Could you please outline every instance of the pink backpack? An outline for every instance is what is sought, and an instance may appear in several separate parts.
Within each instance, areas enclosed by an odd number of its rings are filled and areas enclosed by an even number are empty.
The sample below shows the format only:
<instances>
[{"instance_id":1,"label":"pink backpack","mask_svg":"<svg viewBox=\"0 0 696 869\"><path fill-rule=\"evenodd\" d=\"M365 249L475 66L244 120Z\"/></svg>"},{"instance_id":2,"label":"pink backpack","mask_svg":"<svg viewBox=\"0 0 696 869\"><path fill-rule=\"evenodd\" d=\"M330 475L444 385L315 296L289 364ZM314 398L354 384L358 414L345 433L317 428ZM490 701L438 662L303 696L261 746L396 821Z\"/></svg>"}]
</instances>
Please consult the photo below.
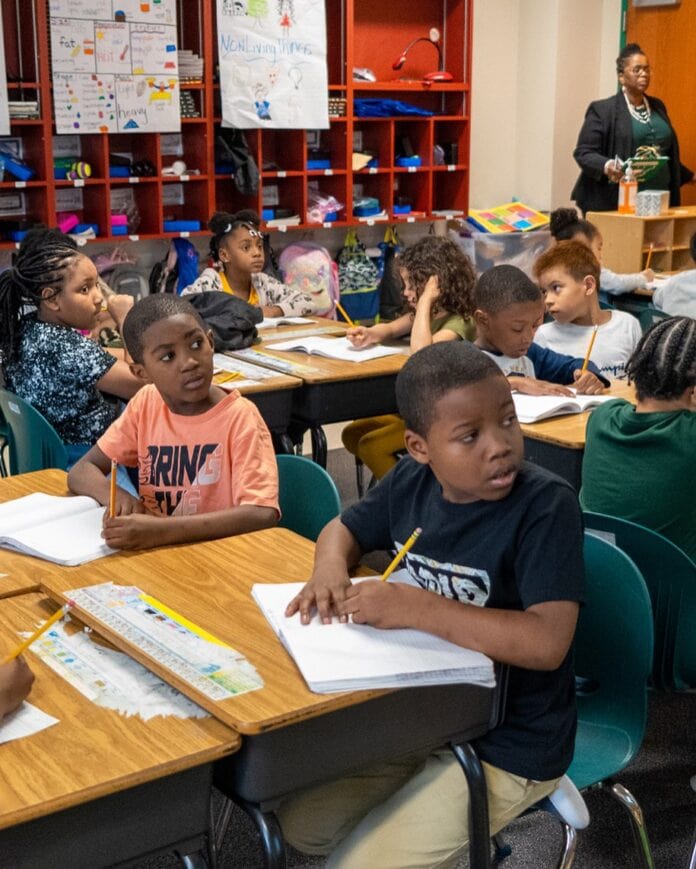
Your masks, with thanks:
<instances>
[{"instance_id":1,"label":"pink backpack","mask_svg":"<svg viewBox=\"0 0 696 869\"><path fill-rule=\"evenodd\" d=\"M339 297L338 268L325 247L311 242L303 241L292 243L281 251L278 262L283 282L288 286L310 295L314 301L316 315L335 318L335 303Z\"/></svg>"}]
</instances>

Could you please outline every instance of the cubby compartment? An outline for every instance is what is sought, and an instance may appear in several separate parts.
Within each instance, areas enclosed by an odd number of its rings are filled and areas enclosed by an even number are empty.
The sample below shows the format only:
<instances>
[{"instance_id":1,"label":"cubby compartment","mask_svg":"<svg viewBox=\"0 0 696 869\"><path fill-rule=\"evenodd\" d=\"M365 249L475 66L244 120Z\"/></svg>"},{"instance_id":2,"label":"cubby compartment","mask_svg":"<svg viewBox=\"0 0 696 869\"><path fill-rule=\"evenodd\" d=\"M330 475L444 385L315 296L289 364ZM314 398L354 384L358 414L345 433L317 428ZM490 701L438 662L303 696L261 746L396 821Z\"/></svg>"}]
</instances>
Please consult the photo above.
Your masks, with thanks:
<instances>
[{"instance_id":1,"label":"cubby compartment","mask_svg":"<svg viewBox=\"0 0 696 869\"><path fill-rule=\"evenodd\" d=\"M277 178L264 180L262 191L262 210L268 216L264 217L264 221L284 220L290 217L298 216L300 224L304 222L306 214L306 202L304 177L278 177Z\"/></svg>"},{"instance_id":2,"label":"cubby compartment","mask_svg":"<svg viewBox=\"0 0 696 869\"><path fill-rule=\"evenodd\" d=\"M347 196L347 178L345 174L309 179L307 185L307 212L304 218L308 225L314 225L326 223L345 222L348 207ZM330 213L323 213L321 206L315 202L316 197L321 201L325 201L330 197L332 197L343 207L334 212L335 216Z\"/></svg>"},{"instance_id":3,"label":"cubby compartment","mask_svg":"<svg viewBox=\"0 0 696 869\"><path fill-rule=\"evenodd\" d=\"M401 160L408 165L416 157L420 158L420 166L427 167L433 164L431 125L427 119L419 121L397 121L394 125L394 166L398 168ZM414 168L410 164L407 168Z\"/></svg>"},{"instance_id":4,"label":"cubby compartment","mask_svg":"<svg viewBox=\"0 0 696 869\"><path fill-rule=\"evenodd\" d=\"M348 151L346 122L332 122L331 128L323 130L306 130L306 169L309 175L315 172L322 174L326 171L345 171Z\"/></svg>"},{"instance_id":5,"label":"cubby compartment","mask_svg":"<svg viewBox=\"0 0 696 869\"><path fill-rule=\"evenodd\" d=\"M208 138L207 125L203 123L184 124L180 133L182 145L182 156L174 158L167 156L161 155L161 165L163 169L171 167L176 159L184 162L186 166L186 172L181 174L196 175L192 170L197 170L198 174L204 176L208 175Z\"/></svg>"},{"instance_id":6,"label":"cubby compartment","mask_svg":"<svg viewBox=\"0 0 696 869\"><path fill-rule=\"evenodd\" d=\"M128 177L153 177L144 174L151 169L153 175L157 175L159 162L159 143L157 134L135 134L121 133L110 136L108 142L108 151L109 173L111 178ZM130 166L124 163L130 159Z\"/></svg>"},{"instance_id":7,"label":"cubby compartment","mask_svg":"<svg viewBox=\"0 0 696 869\"><path fill-rule=\"evenodd\" d=\"M55 202L56 212L56 224L66 231L82 232L88 225L93 229L97 237L106 237L110 234L106 201L106 185L102 182L93 182L83 187L75 186L68 183L56 190Z\"/></svg>"},{"instance_id":8,"label":"cubby compartment","mask_svg":"<svg viewBox=\"0 0 696 869\"><path fill-rule=\"evenodd\" d=\"M260 213L260 194L246 195L240 193L231 176L226 177L218 176L215 185L215 198L214 202L215 210L229 212L233 213L243 209L250 209Z\"/></svg>"},{"instance_id":9,"label":"cubby compartment","mask_svg":"<svg viewBox=\"0 0 696 869\"><path fill-rule=\"evenodd\" d=\"M468 172L464 170L449 171L449 167L443 167L444 171L434 173L432 179L432 202L431 211L436 214L440 212L454 212L461 214L461 203L468 200Z\"/></svg>"},{"instance_id":10,"label":"cubby compartment","mask_svg":"<svg viewBox=\"0 0 696 869\"><path fill-rule=\"evenodd\" d=\"M354 173L352 189L352 215L353 221L365 217L370 218L375 215L369 215L356 214L355 208L358 203L366 198L373 198L377 200L381 209L389 213L392 205L392 177L390 173L368 174Z\"/></svg>"},{"instance_id":11,"label":"cubby compartment","mask_svg":"<svg viewBox=\"0 0 696 869\"><path fill-rule=\"evenodd\" d=\"M198 232L205 230L210 216L208 209L207 184L204 180L198 179L194 176L190 176L188 181L182 182L174 181L162 185L162 229L165 233ZM175 196L170 193L170 187L174 188L178 183L180 187ZM171 226L172 221L177 225Z\"/></svg>"},{"instance_id":12,"label":"cubby compartment","mask_svg":"<svg viewBox=\"0 0 696 869\"><path fill-rule=\"evenodd\" d=\"M269 173L299 172L304 171L305 161L305 130L262 130L261 145L262 172Z\"/></svg>"},{"instance_id":13,"label":"cubby compartment","mask_svg":"<svg viewBox=\"0 0 696 869\"><path fill-rule=\"evenodd\" d=\"M408 170L396 170L394 174L393 199L391 204L395 215L426 217L430 211L430 191L431 177L429 173L416 170L412 172ZM406 212L402 209L410 207L410 211Z\"/></svg>"},{"instance_id":14,"label":"cubby compartment","mask_svg":"<svg viewBox=\"0 0 696 869\"><path fill-rule=\"evenodd\" d=\"M689 219L674 220L674 247L688 247L692 237L696 231L696 216Z\"/></svg>"},{"instance_id":15,"label":"cubby compartment","mask_svg":"<svg viewBox=\"0 0 696 869\"><path fill-rule=\"evenodd\" d=\"M44 190L40 188L14 189L2 185L0 189L0 233L6 241L14 243L15 239L10 234L27 229L35 223L47 223L53 218L49 213Z\"/></svg>"},{"instance_id":16,"label":"cubby compartment","mask_svg":"<svg viewBox=\"0 0 696 869\"><path fill-rule=\"evenodd\" d=\"M111 185L109 204L109 220L111 214L125 214L127 218L127 234L145 236L162 234L162 207L157 194L157 182L148 183L143 179L142 183L117 186Z\"/></svg>"},{"instance_id":17,"label":"cubby compartment","mask_svg":"<svg viewBox=\"0 0 696 869\"><path fill-rule=\"evenodd\" d=\"M385 169L391 167L393 160L394 148L392 132L393 128L392 122L388 120L372 120L355 118L353 126L352 151L374 154L377 162L377 168Z\"/></svg>"},{"instance_id":18,"label":"cubby compartment","mask_svg":"<svg viewBox=\"0 0 696 869\"><path fill-rule=\"evenodd\" d=\"M41 126L24 126L18 134L0 138L0 152L11 161L18 161L15 172L12 171L11 164L5 167L3 182L46 181L46 155ZM20 177L30 173L32 177Z\"/></svg>"},{"instance_id":19,"label":"cubby compartment","mask_svg":"<svg viewBox=\"0 0 696 869\"><path fill-rule=\"evenodd\" d=\"M435 120L433 131L433 148L438 147L442 150L442 154L445 166L468 166L469 128L468 123L463 121L441 121Z\"/></svg>"}]
</instances>

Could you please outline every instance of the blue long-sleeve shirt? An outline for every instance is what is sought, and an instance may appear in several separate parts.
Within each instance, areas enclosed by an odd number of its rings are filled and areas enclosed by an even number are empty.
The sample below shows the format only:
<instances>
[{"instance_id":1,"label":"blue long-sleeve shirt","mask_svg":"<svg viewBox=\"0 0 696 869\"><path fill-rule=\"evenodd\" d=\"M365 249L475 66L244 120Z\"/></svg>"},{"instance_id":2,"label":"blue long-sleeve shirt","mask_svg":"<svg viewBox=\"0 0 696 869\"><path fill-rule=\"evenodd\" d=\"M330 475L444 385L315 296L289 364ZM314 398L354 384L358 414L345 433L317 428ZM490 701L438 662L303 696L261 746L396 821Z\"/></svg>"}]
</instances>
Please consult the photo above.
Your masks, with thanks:
<instances>
[{"instance_id":1,"label":"blue long-sleeve shirt","mask_svg":"<svg viewBox=\"0 0 696 869\"><path fill-rule=\"evenodd\" d=\"M526 356L517 358L508 357L500 353L485 351L496 362L506 375L528 376L554 383L565 385L570 385L574 384L573 372L583 366L584 359L558 353L532 342ZM611 383L601 373L595 364L590 361L587 368L599 378L604 385L608 387Z\"/></svg>"}]
</instances>

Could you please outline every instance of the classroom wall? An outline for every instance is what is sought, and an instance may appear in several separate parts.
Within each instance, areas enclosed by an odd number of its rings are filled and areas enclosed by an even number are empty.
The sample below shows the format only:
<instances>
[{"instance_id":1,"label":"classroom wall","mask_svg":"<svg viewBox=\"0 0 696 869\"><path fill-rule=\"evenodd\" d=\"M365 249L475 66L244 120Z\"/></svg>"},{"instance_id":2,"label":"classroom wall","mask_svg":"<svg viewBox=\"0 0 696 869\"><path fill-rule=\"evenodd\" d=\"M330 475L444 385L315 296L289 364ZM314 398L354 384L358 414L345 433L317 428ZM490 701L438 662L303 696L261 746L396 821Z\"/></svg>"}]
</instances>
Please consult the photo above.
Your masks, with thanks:
<instances>
[{"instance_id":1,"label":"classroom wall","mask_svg":"<svg viewBox=\"0 0 696 869\"><path fill-rule=\"evenodd\" d=\"M476 0L474 7L471 167L470 204L474 209L499 204L516 197L537 208L547 209L567 204L578 170L571 154L589 101L611 94L616 86L614 60L619 50L622 0L489 0Z\"/></svg>"},{"instance_id":2,"label":"classroom wall","mask_svg":"<svg viewBox=\"0 0 696 869\"><path fill-rule=\"evenodd\" d=\"M696 43L696 0L681 0L678 6L658 7L635 7L630 2L627 17L627 42L638 42L646 53L653 70L651 81L650 92L665 102L672 122L678 134L682 162L696 172L696 113L693 108L696 97L696 65L694 61L694 47ZM696 187L686 185L682 190L682 202L686 204L696 204Z\"/></svg>"}]
</instances>

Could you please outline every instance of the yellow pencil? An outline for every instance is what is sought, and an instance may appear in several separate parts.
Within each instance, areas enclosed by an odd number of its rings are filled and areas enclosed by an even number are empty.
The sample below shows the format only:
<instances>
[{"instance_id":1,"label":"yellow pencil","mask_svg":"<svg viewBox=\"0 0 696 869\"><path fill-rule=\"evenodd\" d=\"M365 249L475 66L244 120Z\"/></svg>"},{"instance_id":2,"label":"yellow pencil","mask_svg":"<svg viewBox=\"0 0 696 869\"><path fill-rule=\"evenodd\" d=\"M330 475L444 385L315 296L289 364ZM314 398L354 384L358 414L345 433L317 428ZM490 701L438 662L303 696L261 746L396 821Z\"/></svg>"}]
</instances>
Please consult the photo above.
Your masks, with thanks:
<instances>
[{"instance_id":1,"label":"yellow pencil","mask_svg":"<svg viewBox=\"0 0 696 869\"><path fill-rule=\"evenodd\" d=\"M404 545L398 552L383 574L381 578L382 581L386 581L405 555L412 547L423 530L419 527L414 530Z\"/></svg>"},{"instance_id":2,"label":"yellow pencil","mask_svg":"<svg viewBox=\"0 0 696 869\"><path fill-rule=\"evenodd\" d=\"M116 510L116 486L117 464L116 460L112 458L111 463L110 492L109 511L109 518L114 518Z\"/></svg>"},{"instance_id":3,"label":"yellow pencil","mask_svg":"<svg viewBox=\"0 0 696 869\"><path fill-rule=\"evenodd\" d=\"M645 270L647 270L650 266L650 264L654 248L654 243L651 242L650 245L648 254L646 259Z\"/></svg>"},{"instance_id":4,"label":"yellow pencil","mask_svg":"<svg viewBox=\"0 0 696 869\"><path fill-rule=\"evenodd\" d=\"M74 602L71 600L61 607L40 627L28 638L23 641L15 650L4 659L2 663L5 664L11 661L20 655L39 637L51 626L68 612L68 610L74 606Z\"/></svg>"},{"instance_id":5,"label":"yellow pencil","mask_svg":"<svg viewBox=\"0 0 696 869\"><path fill-rule=\"evenodd\" d=\"M598 329L598 325L596 324L593 329L588 348L581 370L582 374L586 371L589 363L591 354L596 337Z\"/></svg>"},{"instance_id":6,"label":"yellow pencil","mask_svg":"<svg viewBox=\"0 0 696 869\"><path fill-rule=\"evenodd\" d=\"M345 310L337 300L335 304L338 310L343 317L346 322L351 328L355 328L355 323L350 317Z\"/></svg>"}]
</instances>

